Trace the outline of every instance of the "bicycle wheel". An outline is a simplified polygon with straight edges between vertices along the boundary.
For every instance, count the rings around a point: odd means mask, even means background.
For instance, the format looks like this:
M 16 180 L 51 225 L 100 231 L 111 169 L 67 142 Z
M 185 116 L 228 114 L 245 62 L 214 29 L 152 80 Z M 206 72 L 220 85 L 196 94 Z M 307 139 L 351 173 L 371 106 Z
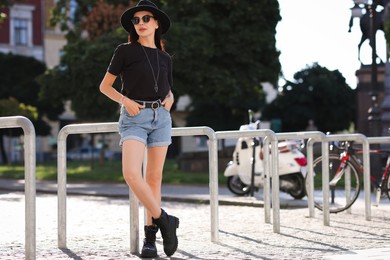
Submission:
M 354 203 L 358 196 L 360 191 L 360 187 L 359 168 L 350 162 L 347 162 L 343 172 L 339 173 L 335 179 L 335 177 L 341 162 L 339 154 L 329 154 L 329 181 L 333 183 L 329 187 L 329 203 L 330 213 L 337 213 L 346 210 Z M 313 163 L 314 193 L 314 199 L 315 207 L 323 211 L 322 173 L 322 156 L 315 159 Z M 308 189 L 308 177 L 306 174 L 306 189 Z M 346 185 L 348 182 L 348 174 L 350 177 L 350 185 Z M 350 186 L 350 192 L 345 188 Z

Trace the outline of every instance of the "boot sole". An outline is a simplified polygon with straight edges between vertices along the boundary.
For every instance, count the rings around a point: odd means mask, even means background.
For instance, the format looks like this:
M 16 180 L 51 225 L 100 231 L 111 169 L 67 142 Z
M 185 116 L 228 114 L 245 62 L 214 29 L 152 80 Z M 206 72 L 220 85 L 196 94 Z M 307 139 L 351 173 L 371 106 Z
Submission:
M 154 252 L 142 252 L 141 255 L 142 258 L 153 258 L 158 257 L 158 254 Z

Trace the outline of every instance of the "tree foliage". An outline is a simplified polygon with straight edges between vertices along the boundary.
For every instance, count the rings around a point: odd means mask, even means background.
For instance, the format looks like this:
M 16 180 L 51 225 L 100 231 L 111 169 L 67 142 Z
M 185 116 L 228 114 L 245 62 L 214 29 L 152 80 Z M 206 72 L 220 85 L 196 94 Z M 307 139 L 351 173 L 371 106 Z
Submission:
M 260 83 L 265 81 L 276 83 L 280 70 L 279 53 L 275 48 L 275 27 L 280 19 L 278 1 L 266 0 L 253 1 L 247 0 L 230 0 L 222 1 L 214 0 L 202 1 L 188 0 L 184 1 L 163 0 L 154 2 L 170 15 L 172 27 L 165 37 L 167 41 L 166 47 L 168 52 L 173 55 L 174 91 L 176 97 L 188 93 L 192 99 L 191 115 L 188 119 L 189 125 L 207 125 L 216 129 L 236 129 L 245 120 L 248 109 L 258 110 L 264 105 L 264 96 Z M 68 41 L 60 66 L 48 72 L 42 81 L 45 86 L 45 95 L 64 100 L 68 98 L 72 100 L 72 107 L 81 120 L 111 120 L 115 114 L 116 105 L 98 92 L 98 87 L 116 45 L 127 40 L 126 34 L 120 26 L 118 11 L 135 4 L 136 1 L 115 1 L 77 0 L 78 6 L 73 16 L 69 16 L 69 8 L 64 0 L 59 0 L 53 12 L 52 23 L 61 25 L 68 33 Z M 74 25 L 72 28 L 66 26 L 71 19 Z M 88 38 L 81 38 L 82 32 L 87 32 Z M 52 85 L 56 85 L 56 92 L 50 91 Z M 116 24 L 118 28 L 116 32 L 112 32 Z M 128 4 L 112 6 L 113 1 L 117 4 Z
M 7 98 L 9 99 L 0 99 L 0 117 L 13 116 L 17 115 L 20 116 L 24 116 L 30 118 L 34 120 L 38 119 L 38 112 L 36 108 L 32 106 L 23 104 L 24 103 L 19 103 L 15 98 L 11 97 Z
M 346 84 L 345 79 L 338 70 L 331 71 L 315 63 L 298 72 L 294 76 L 295 82 L 287 82 L 283 87 L 281 94 L 269 105 L 264 108 L 263 113 L 263 119 L 268 120 L 275 118 L 281 119 L 282 123 L 282 130 L 286 132 L 291 131 L 301 131 L 306 129 L 309 120 L 313 120 L 319 131 L 327 132 L 335 132 L 349 129 L 350 125 L 355 122 L 355 107 L 356 102 L 355 95 L 355 91 Z
M 45 64 L 33 58 L 20 55 L 0 53 L 0 99 L 3 104 L 0 113 L 3 116 L 9 116 L 20 115 L 13 113 L 21 109 L 25 111 L 22 115 L 26 115 L 33 123 L 36 129 L 37 135 L 48 135 L 50 132 L 50 128 L 48 124 L 42 120 L 46 116 L 50 119 L 57 119 L 57 117 L 63 110 L 62 106 L 59 105 L 48 100 L 44 100 L 39 97 L 40 86 L 37 81 L 37 77 L 45 72 L 46 68 Z M 18 105 L 14 105 L 16 100 Z M 10 107 L 4 104 L 12 105 Z M 37 112 L 30 113 L 35 110 Z M 9 103 L 11 98 L 12 102 Z
M 80 25 L 82 29 L 86 31 L 90 40 L 93 40 L 107 32 L 113 31 L 118 28 L 119 18 L 123 12 L 125 8 L 121 3 L 117 6 L 112 5 L 100 0 L 96 4 L 87 15 Z
M 275 30 L 277 23 L 280 19 L 278 2 L 270 0 L 251 1 L 247 0 L 229 0 L 225 1 L 211 0 L 188 0 L 184 1 L 164 0 L 162 7 L 170 16 L 173 22 L 173 26 L 166 36 L 167 42 L 167 51 L 173 55 L 174 73 L 174 90 L 177 95 L 188 94 L 192 97 L 192 107 L 188 121 L 188 125 L 208 125 L 217 130 L 237 128 L 247 116 L 247 109 L 259 110 L 264 105 L 264 96 L 260 82 L 267 82 L 276 83 L 280 71 L 279 54 L 275 47 Z
M 20 115 L 28 117 L 34 125 L 37 135 L 44 136 L 50 134 L 50 126 L 43 120 L 44 116 L 53 119 L 62 111 L 62 107 L 52 106 L 49 101 L 41 100 L 38 95 L 40 87 L 36 79 L 40 75 L 44 72 L 46 68 L 45 64 L 33 58 L 19 55 L 0 53 L 0 116 L 18 116 Z M 22 134 L 22 130 L 18 128 L 16 129 L 0 129 L 0 154 L 4 163 L 8 161 L 6 157 L 2 141 L 4 135 L 15 136 Z
M 60 11 L 68 8 L 66 1 L 59 1 L 56 7 L 52 12 L 58 16 L 53 16 L 52 22 L 60 23 L 67 34 L 67 43 L 63 50 L 63 54 L 59 65 L 49 70 L 39 79 L 42 86 L 41 95 L 46 98 L 52 99 L 62 103 L 68 100 L 72 100 L 72 110 L 74 110 L 78 119 L 84 121 L 111 121 L 117 118 L 118 106 L 99 92 L 99 85 L 105 73 L 111 57 L 116 46 L 121 43 L 127 41 L 127 34 L 121 29 L 117 29 L 120 23 L 120 15 L 126 7 L 119 0 L 117 6 L 111 5 L 107 2 L 90 0 L 78 0 L 78 7 L 73 16 L 74 26 L 70 28 L 65 26 L 71 17 L 69 16 L 64 17 L 60 15 L 69 15 L 69 13 Z M 86 37 L 82 35 L 86 33 Z
M 68 100 L 72 100 L 72 110 L 74 110 L 78 119 L 84 121 L 111 121 L 117 118 L 118 104 L 109 100 L 99 92 L 99 85 L 104 75 L 115 47 L 127 36 L 122 32 L 118 30 L 101 36 L 92 41 L 85 39 L 70 39 L 64 49 L 64 54 L 61 59 L 60 65 L 48 71 L 39 79 L 42 86 L 41 95 L 49 99 L 57 100 L 62 103 Z
M 16 1 L 10 0 L 0 0 L 0 9 L 8 7 L 14 3 Z M 4 22 L 7 18 L 6 12 L 5 14 L 1 9 L 0 11 L 0 23 Z
M 59 26 L 63 32 L 64 31 L 68 33 L 71 32 L 79 34 L 86 28 L 84 27 L 85 19 L 97 19 L 100 26 L 106 27 L 111 21 L 115 24 L 115 17 L 119 20 L 120 16 L 113 16 L 110 14 L 121 11 L 121 6 L 130 6 L 134 5 L 134 1 L 130 0 L 74 0 L 75 3 L 72 7 L 69 0 L 57 0 L 55 7 L 51 11 L 51 16 L 49 22 L 50 26 Z M 112 10 L 113 7 L 118 8 L 117 10 Z M 100 28 L 96 28 L 97 31 L 100 31 Z

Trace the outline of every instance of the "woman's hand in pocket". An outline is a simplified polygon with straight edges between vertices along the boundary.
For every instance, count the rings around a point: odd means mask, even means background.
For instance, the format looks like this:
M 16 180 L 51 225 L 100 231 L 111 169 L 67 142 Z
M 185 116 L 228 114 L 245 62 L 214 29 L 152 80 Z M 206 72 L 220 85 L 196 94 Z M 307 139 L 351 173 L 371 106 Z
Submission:
M 170 91 L 163 101 L 162 100 L 162 105 L 169 111 L 170 111 L 172 106 L 174 102 L 174 97 L 172 92 Z
M 144 107 L 144 106 L 128 98 L 125 98 L 123 102 L 123 106 L 124 105 L 126 110 L 130 116 L 135 116 L 139 114 L 141 109 L 145 108 Z

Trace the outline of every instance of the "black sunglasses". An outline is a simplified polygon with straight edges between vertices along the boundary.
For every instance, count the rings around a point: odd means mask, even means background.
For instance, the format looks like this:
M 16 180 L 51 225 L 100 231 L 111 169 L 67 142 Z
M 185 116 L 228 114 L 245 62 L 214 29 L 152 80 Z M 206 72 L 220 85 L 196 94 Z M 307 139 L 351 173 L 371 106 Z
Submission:
M 149 15 L 146 15 L 141 18 L 144 23 L 148 23 L 150 20 L 150 18 L 153 18 L 154 20 L 154 17 Z M 138 17 L 133 17 L 131 20 L 131 22 L 135 25 L 139 24 L 140 22 L 140 18 Z

